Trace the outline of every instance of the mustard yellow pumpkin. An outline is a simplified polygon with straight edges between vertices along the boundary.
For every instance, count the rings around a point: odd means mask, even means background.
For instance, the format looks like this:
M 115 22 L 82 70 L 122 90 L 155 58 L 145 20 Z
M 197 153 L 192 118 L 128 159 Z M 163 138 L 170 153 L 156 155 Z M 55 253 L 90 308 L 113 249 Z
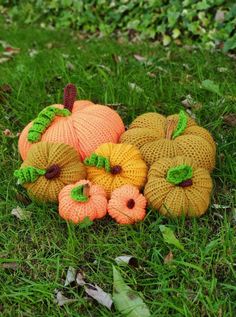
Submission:
M 142 158 L 140 152 L 135 146 L 127 144 L 120 144 L 106 143 L 97 148 L 97 149 L 92 155 L 84 160 L 84 163 L 87 167 L 87 178 L 93 183 L 102 186 L 105 190 L 109 197 L 111 193 L 114 189 L 126 184 L 131 184 L 138 187 L 139 189 L 143 187 L 146 181 L 147 172 L 147 168 L 146 164 Z
M 148 180 L 144 190 L 144 194 L 147 199 L 149 204 L 156 209 L 163 215 L 171 217 L 185 215 L 191 217 L 200 216 L 206 212 L 210 201 L 210 196 L 212 189 L 212 181 L 208 170 L 196 166 L 193 159 L 185 157 L 176 157 L 174 158 L 163 158 L 156 161 L 151 167 L 148 174 Z
M 215 165 L 215 154 L 216 150 L 215 143 L 210 133 L 205 129 L 197 125 L 194 120 L 189 117 L 184 111 L 181 111 L 179 115 L 176 114 L 166 117 L 157 113 L 146 113 L 136 118 L 132 123 L 127 131 L 122 134 L 120 141 L 122 143 L 133 144 L 139 148 L 144 159 L 149 166 L 159 159 L 166 157 L 184 156 L 191 157 L 198 166 L 205 168 L 211 171 Z

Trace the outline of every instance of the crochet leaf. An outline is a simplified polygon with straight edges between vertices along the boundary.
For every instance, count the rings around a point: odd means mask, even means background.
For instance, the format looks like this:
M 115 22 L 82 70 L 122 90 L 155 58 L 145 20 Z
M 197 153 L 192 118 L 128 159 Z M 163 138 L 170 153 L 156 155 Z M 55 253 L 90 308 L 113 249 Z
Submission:
M 178 123 L 176 128 L 173 133 L 172 138 L 174 139 L 183 133 L 187 126 L 188 118 L 185 112 L 186 111 L 181 110 L 179 114 Z
M 183 182 L 192 178 L 193 174 L 193 170 L 191 166 L 185 165 L 178 165 L 180 166 L 173 167 L 168 170 L 166 180 L 170 183 L 176 185 L 177 185 Z
M 70 195 L 72 199 L 78 202 L 87 202 L 89 198 L 84 193 L 84 191 L 85 185 L 80 185 L 76 187 L 75 187 L 71 190 Z
M 90 166 L 96 167 L 100 169 L 104 168 L 106 172 L 110 172 L 111 168 L 110 166 L 110 162 L 108 158 L 101 156 L 98 155 L 94 153 L 90 155 L 92 156 L 85 159 L 84 162 L 85 165 Z
M 14 175 L 17 179 L 18 178 L 20 184 L 27 183 L 31 183 L 36 181 L 40 176 L 45 175 L 46 171 L 47 170 L 39 169 L 34 167 L 28 166 L 30 167 L 24 167 L 14 171 Z
M 67 109 L 60 109 L 53 106 L 49 106 L 44 109 L 39 113 L 37 118 L 33 121 L 33 124 L 28 133 L 28 141 L 32 143 L 37 142 L 41 140 L 41 137 L 44 132 L 50 125 L 56 116 L 60 116 L 65 117 L 70 115 L 72 113 Z

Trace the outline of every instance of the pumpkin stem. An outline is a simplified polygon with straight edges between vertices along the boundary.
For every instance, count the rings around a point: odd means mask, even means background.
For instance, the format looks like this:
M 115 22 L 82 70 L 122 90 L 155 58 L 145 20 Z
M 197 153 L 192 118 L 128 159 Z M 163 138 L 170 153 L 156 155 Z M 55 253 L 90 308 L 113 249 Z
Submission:
M 176 121 L 174 120 L 170 120 L 167 122 L 166 129 L 166 139 L 167 139 L 171 140 L 173 131 L 174 131 L 176 125 Z
M 27 183 L 31 183 L 36 181 L 40 176 L 45 175 L 46 171 L 47 170 L 40 169 L 30 166 L 27 167 L 24 167 L 14 171 L 14 176 L 19 179 L 18 180 L 20 184 Z
M 89 198 L 89 185 L 87 184 L 83 184 L 85 185 L 80 185 L 76 187 L 75 187 L 71 190 L 70 195 L 72 199 L 78 202 L 87 202 Z
M 174 167 L 173 167 L 168 170 L 166 180 L 170 183 L 174 185 L 177 185 L 182 187 L 186 187 L 192 185 L 192 181 L 191 179 L 193 175 L 193 169 L 191 166 L 185 165 L 183 165 L 185 164 Z
M 58 178 L 60 174 L 60 170 L 61 170 L 59 166 L 60 165 L 54 164 L 53 165 L 49 167 L 46 171 L 45 175 L 46 179 L 50 180 L 51 179 Z
M 72 111 L 74 102 L 75 102 L 77 93 L 77 90 L 75 85 L 71 83 L 68 83 L 64 89 L 64 108 L 70 110 L 68 111 Z

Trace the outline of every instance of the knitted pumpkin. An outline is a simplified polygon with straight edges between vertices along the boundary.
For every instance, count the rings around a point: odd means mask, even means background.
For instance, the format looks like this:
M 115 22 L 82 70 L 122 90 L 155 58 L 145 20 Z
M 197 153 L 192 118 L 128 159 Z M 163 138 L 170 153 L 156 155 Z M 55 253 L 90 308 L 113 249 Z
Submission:
M 84 166 L 80 161 L 80 158 L 77 152 L 71 147 L 65 144 L 61 144 L 44 142 L 39 142 L 31 147 L 27 155 L 26 159 L 22 164 L 20 169 L 15 171 L 14 174 L 18 179 L 18 180 L 27 190 L 30 196 L 35 199 L 41 201 L 46 201 L 56 202 L 58 199 L 58 194 L 64 186 L 75 182 L 86 177 L 86 170 Z
M 185 215 L 190 217 L 203 215 L 208 207 L 210 200 L 210 196 L 212 188 L 212 181 L 208 171 L 207 170 L 196 166 L 193 159 L 184 157 L 176 157 L 174 158 L 162 158 L 155 162 L 150 168 L 148 176 L 148 181 L 145 187 L 144 194 L 151 206 L 159 210 L 160 213 L 167 216 L 178 216 Z
M 132 224 L 139 221 L 143 220 L 146 214 L 145 208 L 146 206 L 146 200 L 144 196 L 139 192 L 138 188 L 132 185 L 124 185 L 112 191 L 111 198 L 108 204 L 108 212 L 111 217 L 115 219 L 118 223 L 123 224 Z
M 105 143 L 98 148 L 92 155 L 84 160 L 84 163 L 87 167 L 87 176 L 89 180 L 96 184 L 100 185 L 104 188 L 109 198 L 111 193 L 114 189 L 126 184 L 133 184 L 139 188 L 143 187 L 146 181 L 147 171 L 147 167 L 141 156 L 140 152 L 135 146 L 126 144 L 121 144 Z
M 104 217 L 107 211 L 107 203 L 106 194 L 104 190 L 101 186 L 96 185 L 92 185 L 89 181 L 85 180 L 81 180 L 75 184 L 64 187 L 59 194 L 59 213 L 61 217 L 72 222 L 77 223 L 81 222 L 87 217 L 92 221 L 95 219 Z
M 184 156 L 191 157 L 198 166 L 205 168 L 211 171 L 214 167 L 215 163 L 215 144 L 213 138 L 207 130 L 197 125 L 194 120 L 187 116 L 184 111 L 180 111 L 180 114 L 171 115 L 166 118 L 158 113 L 147 113 L 140 116 L 135 119 L 128 130 L 121 136 L 121 142 L 136 145 L 140 150 L 145 161 L 150 165 L 160 158 L 167 157 Z
M 60 143 L 64 143 L 70 145 L 76 149 L 83 159 L 90 154 L 101 144 L 107 142 L 118 142 L 120 136 L 124 131 L 124 125 L 119 115 L 113 110 L 106 106 L 98 105 L 86 100 L 75 101 L 76 95 L 76 86 L 69 84 L 65 87 L 64 94 L 64 105 L 54 105 L 47 107 L 41 111 L 36 119 L 25 127 L 20 136 L 18 145 L 21 156 L 23 160 L 25 159 L 28 151 L 32 144 L 41 141 L 39 140 Z

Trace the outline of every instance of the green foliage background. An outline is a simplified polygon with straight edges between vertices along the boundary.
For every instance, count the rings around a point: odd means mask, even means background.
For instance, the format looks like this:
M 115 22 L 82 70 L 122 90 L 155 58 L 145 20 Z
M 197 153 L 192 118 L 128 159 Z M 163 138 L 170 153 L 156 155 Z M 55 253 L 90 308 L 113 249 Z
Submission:
M 102 34 L 106 35 L 115 34 L 119 36 L 120 34 L 129 36 L 138 39 L 149 39 L 162 41 L 165 46 L 174 41 L 178 44 L 185 43 L 198 42 L 206 44 L 209 46 L 222 46 L 225 52 L 236 48 L 236 34 L 235 30 L 236 22 L 236 5 L 235 1 L 214 0 L 204 0 L 200 1 L 190 0 L 120 0 L 116 1 L 100 0 L 83 1 L 73 0 L 31 0 L 27 1 L 23 0 L 16 1 L 6 0 L 2 0 L 2 9 L 6 8 L 7 15 L 14 21 L 19 21 L 26 24 L 37 23 L 43 23 L 44 26 L 52 25 L 58 28 L 66 28 L 68 27 L 86 32 L 92 34 Z

